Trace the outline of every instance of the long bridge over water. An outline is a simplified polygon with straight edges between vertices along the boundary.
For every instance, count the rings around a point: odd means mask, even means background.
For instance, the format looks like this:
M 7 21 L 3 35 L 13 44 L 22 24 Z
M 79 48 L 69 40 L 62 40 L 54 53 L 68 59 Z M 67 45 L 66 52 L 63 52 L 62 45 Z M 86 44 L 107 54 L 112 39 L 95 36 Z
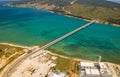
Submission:
M 89 26 L 93 23 L 95 22 L 93 21 L 89 23 L 79 27 L 79 28 L 76 29 L 70 32 L 59 38 L 45 45 L 40 48 L 41 49 L 45 49 L 51 46 L 60 41 L 64 39 L 77 32 L 80 30 Z
M 10 77 L 10 75 L 16 66 L 22 62 L 27 58 L 32 55 L 36 53 L 49 47 L 57 43 L 66 38 L 79 31 L 89 26 L 95 22 L 96 21 L 92 21 L 88 23 L 82 26 L 81 26 L 74 30 L 70 32 L 55 40 L 41 47 L 35 51 L 32 52 L 22 58 L 17 61 L 15 61 L 17 62 L 13 64 L 8 70 L 5 74 L 4 77 Z

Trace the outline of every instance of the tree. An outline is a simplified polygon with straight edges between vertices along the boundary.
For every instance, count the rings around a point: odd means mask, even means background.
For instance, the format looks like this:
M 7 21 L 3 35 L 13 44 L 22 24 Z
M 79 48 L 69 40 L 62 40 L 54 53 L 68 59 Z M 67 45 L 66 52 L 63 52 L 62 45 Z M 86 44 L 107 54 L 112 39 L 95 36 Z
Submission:
M 0 51 L 1 52 L 2 52 L 1 48 Z

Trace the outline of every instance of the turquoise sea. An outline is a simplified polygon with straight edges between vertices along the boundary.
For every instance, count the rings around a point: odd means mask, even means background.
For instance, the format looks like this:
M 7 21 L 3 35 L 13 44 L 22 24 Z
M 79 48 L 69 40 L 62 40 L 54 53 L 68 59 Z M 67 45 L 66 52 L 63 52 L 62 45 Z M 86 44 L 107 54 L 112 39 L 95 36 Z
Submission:
M 87 23 L 86 21 L 73 18 L 48 12 L 48 11 L 39 10 L 27 8 L 23 8 L 9 7 L 0 5 L 0 42 L 5 42 L 23 45 L 30 46 L 32 46 L 37 45 L 42 46 L 48 43 L 65 34 Z M 98 56 L 102 55 L 102 60 L 111 62 L 118 63 L 120 64 L 120 27 L 110 26 L 112 25 L 98 24 L 93 24 L 87 28 L 80 31 L 62 41 L 50 47 L 49 50 L 53 51 L 53 52 L 65 55 L 82 58 L 84 59 L 97 60 Z

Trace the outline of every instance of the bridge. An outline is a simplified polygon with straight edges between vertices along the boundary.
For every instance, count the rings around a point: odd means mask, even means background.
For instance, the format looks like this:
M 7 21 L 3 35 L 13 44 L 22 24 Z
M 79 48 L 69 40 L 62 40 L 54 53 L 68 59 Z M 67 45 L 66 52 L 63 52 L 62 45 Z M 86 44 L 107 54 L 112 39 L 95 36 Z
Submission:
M 88 26 L 89 26 L 93 23 L 95 22 L 93 21 L 80 27 L 70 32 L 59 38 L 45 45 L 40 48 L 41 49 L 45 49 L 51 46 L 60 41 L 64 39 L 77 32 L 82 29 L 87 27 Z
M 55 40 L 41 47 L 35 51 L 30 53 L 17 61 L 15 61 L 17 62 L 13 64 L 8 70 L 5 74 L 4 77 L 10 77 L 10 75 L 15 67 L 27 58 L 32 55 L 40 51 L 41 50 L 43 50 L 53 45 L 66 38 L 79 31 L 89 26 L 95 22 L 96 21 L 92 21 L 88 23 L 82 26 L 81 26 L 74 30 L 70 32 Z

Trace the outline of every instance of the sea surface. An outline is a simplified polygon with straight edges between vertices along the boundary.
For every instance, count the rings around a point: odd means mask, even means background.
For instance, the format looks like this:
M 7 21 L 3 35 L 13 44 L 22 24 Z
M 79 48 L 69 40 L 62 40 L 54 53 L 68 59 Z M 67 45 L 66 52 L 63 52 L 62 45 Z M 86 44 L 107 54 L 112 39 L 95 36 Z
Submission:
M 29 8 L 23 8 L 9 7 L 0 5 L 0 42 L 5 42 L 23 45 L 28 46 L 32 46 L 37 45 L 42 46 L 50 42 L 67 33 L 87 23 L 86 21 L 61 15 L 56 14 L 46 11 L 42 10 L 38 10 Z M 117 27 L 109 25 L 101 24 L 97 24 L 95 23 L 85 29 L 82 30 L 69 37 L 62 41 L 54 45 L 49 48 L 47 48 L 53 52 L 69 56 L 92 60 L 97 60 L 98 56 L 102 56 L 102 61 L 107 61 L 111 62 L 118 63 L 120 64 L 120 27 Z

